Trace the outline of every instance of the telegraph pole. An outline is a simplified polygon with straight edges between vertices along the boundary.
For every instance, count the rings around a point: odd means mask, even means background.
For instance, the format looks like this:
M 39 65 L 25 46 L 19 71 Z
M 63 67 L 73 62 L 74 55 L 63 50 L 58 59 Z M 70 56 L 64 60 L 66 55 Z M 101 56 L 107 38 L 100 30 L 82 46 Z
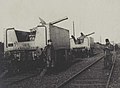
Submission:
M 73 22 L 73 35 L 75 38 L 75 32 L 74 21 Z

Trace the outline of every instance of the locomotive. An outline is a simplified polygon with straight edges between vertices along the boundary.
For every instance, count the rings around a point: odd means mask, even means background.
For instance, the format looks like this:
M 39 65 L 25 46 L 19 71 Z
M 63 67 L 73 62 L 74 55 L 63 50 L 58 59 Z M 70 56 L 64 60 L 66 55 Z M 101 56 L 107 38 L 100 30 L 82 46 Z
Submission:
M 9 60 L 10 65 L 12 69 L 20 70 L 21 69 L 35 67 L 35 68 L 44 67 L 50 68 L 53 67 L 62 66 L 64 63 L 64 65 L 70 61 L 69 55 L 70 49 L 69 32 L 70 31 L 64 28 L 53 25 L 55 24 L 68 19 L 66 16 L 65 18 L 55 21 L 47 23 L 40 18 L 41 22 L 41 24 L 28 31 L 25 31 L 17 30 L 14 28 L 7 28 L 4 33 L 5 33 L 4 40 L 4 54 L 5 59 Z

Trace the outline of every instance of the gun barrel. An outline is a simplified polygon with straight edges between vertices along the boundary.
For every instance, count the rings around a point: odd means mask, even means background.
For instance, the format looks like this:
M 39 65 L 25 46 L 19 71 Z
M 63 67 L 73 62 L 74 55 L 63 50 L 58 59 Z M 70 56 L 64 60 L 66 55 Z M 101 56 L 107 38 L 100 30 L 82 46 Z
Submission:
M 89 36 L 96 33 L 94 32 L 91 33 L 86 35 L 87 36 Z
M 60 22 L 68 19 L 68 17 L 65 17 L 65 18 L 55 21 L 48 23 L 52 25 Z

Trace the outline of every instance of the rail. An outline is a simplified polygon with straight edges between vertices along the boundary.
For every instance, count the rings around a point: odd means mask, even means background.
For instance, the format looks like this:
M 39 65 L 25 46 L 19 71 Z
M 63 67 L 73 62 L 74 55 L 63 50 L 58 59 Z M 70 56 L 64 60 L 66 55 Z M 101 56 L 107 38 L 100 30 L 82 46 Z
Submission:
M 80 71 L 68 79 L 64 81 L 64 82 L 57 86 L 57 88 L 62 88 L 66 85 L 70 83 L 72 80 L 85 71 L 91 67 L 95 64 L 102 59 L 103 59 L 104 56 L 101 57 L 101 58 L 95 61 L 91 64 L 84 68 Z M 112 75 L 114 69 L 116 58 L 116 54 L 114 54 L 113 57 L 113 64 L 110 70 L 109 75 L 106 82 L 105 87 L 105 88 L 109 88 L 109 86 Z
M 57 86 L 57 88 L 63 88 L 63 86 L 64 86 L 76 77 L 88 69 L 96 63 L 102 59 L 103 59 L 104 56 L 101 57 L 101 58 L 95 61 L 81 70 L 77 73 L 71 77 L 69 79 L 65 80 L 66 81 Z

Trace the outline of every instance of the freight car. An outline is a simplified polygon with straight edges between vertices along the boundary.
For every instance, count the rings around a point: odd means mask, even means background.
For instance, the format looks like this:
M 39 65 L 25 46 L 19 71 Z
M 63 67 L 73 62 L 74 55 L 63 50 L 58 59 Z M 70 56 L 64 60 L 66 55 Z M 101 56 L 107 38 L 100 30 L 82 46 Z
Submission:
M 68 19 L 67 17 L 53 22 L 47 23 L 49 24 L 45 23 L 40 17 L 41 23 L 41 25 L 39 25 L 36 27 L 35 27 L 29 31 L 23 31 L 17 30 L 14 28 L 9 28 L 5 30 L 4 43 L 4 49 L 5 59 L 8 59 L 10 63 L 11 68 L 14 70 L 19 70 L 21 69 L 35 67 L 35 68 L 40 67 L 49 67 L 47 68 L 55 67 L 59 66 L 64 65 L 70 61 L 69 55 L 70 49 L 69 32 L 69 30 L 53 25 L 64 20 Z
M 94 43 L 94 39 L 91 37 L 87 37 L 89 36 L 93 34 L 94 34 L 94 32 L 87 35 L 84 35 L 84 37 L 82 41 L 84 41 L 80 43 L 78 39 L 76 39 L 72 34 L 71 38 L 72 37 L 70 40 L 71 45 L 70 43 L 71 47 L 70 45 L 72 53 L 74 56 L 75 57 L 89 57 L 93 55 Z
M 4 43 L 2 42 L 0 42 L 0 59 L 3 59 L 4 53 Z

